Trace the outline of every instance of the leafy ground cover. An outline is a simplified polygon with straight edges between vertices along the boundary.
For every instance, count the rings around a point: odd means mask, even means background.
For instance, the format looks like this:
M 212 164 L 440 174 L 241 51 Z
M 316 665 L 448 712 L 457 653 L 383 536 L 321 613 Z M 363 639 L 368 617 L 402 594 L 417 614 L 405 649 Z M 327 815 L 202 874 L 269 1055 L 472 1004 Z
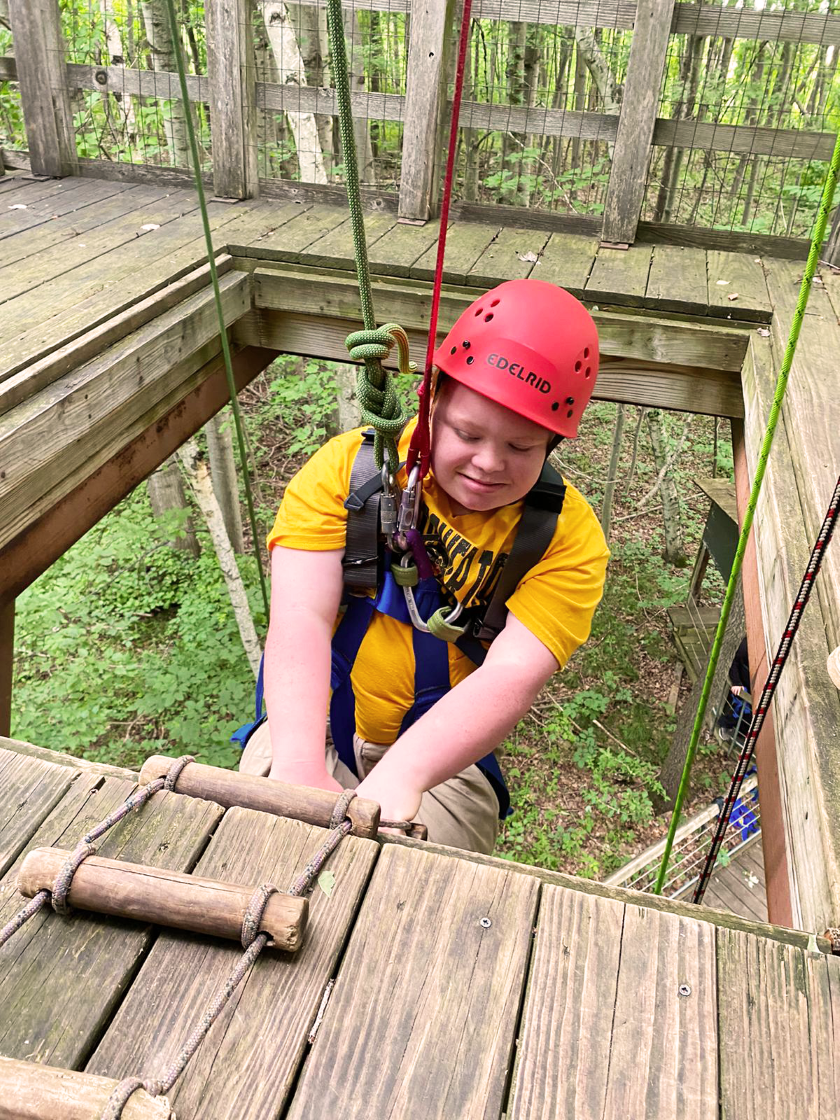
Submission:
M 142 485 L 19 598 L 13 735 L 82 757 L 136 767 L 150 753 L 191 753 L 211 765 L 235 766 L 238 752 L 229 742 L 230 733 L 251 715 L 254 686 L 212 547 L 195 516 L 203 549 L 199 559 L 166 544 L 184 517 L 155 520 Z M 497 851 L 508 858 L 595 877 L 609 873 L 664 832 L 667 821 L 654 815 L 651 800 L 674 727 L 672 696 L 679 661 L 668 630 L 667 607 L 685 600 L 690 568 L 675 568 L 662 561 L 662 521 L 650 440 L 634 408 L 628 411 L 613 514 L 612 557 L 604 600 L 596 616 L 592 638 L 553 680 L 503 748 L 503 762 L 514 792 L 515 814 L 504 827 Z M 243 394 L 262 529 L 268 529 L 286 483 L 299 464 L 330 434 L 336 393 L 335 366 L 284 358 Z M 665 443 L 681 451 L 674 464 L 686 557 L 694 557 L 708 505 L 692 479 L 712 474 L 732 471 L 727 429 L 716 438 L 711 418 L 664 416 Z M 600 402 L 591 407 L 581 440 L 561 446 L 560 468 L 599 510 L 608 468 L 616 406 Z M 705 746 L 696 773 L 691 811 L 717 795 L 726 765 L 713 746 Z M 240 561 L 258 631 L 265 631 L 254 560 L 245 555 Z M 722 582 L 713 574 L 706 582 L 707 602 L 722 598 Z

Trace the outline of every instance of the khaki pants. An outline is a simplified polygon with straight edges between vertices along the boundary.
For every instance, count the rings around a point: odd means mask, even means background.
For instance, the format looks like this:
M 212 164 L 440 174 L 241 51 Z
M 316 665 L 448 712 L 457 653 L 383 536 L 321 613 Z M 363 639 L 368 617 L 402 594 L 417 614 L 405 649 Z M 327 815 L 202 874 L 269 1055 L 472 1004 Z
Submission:
M 415 819 L 426 825 L 430 842 L 487 854 L 492 853 L 498 832 L 498 801 L 492 785 L 474 764 L 444 783 L 423 794 L 419 813 Z M 327 771 L 345 788 L 356 788 L 389 748 L 368 742 L 354 735 L 354 747 L 358 777 L 341 761 L 328 733 L 326 747 Z M 270 771 L 271 749 L 267 720 L 252 735 L 243 753 L 239 768 L 241 772 L 265 777 Z

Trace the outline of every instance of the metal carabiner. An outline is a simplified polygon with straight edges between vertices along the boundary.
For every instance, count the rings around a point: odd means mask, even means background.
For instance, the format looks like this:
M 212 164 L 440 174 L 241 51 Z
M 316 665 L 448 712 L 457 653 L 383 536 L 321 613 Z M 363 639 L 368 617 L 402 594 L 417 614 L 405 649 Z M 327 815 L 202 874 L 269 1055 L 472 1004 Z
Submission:
M 413 588 L 409 586 L 403 586 L 403 591 L 409 615 L 413 626 L 424 633 L 431 633 L 428 625 L 421 617 L 414 597 Z M 457 601 L 454 607 L 449 610 L 445 617 L 446 624 L 452 623 L 459 618 L 464 608 L 462 602 Z M 413 556 L 407 551 L 403 555 L 400 561 L 400 566 L 407 569 L 413 562 Z
M 396 534 L 397 543 L 400 548 L 407 550 L 409 546 L 406 537 L 407 531 L 415 529 L 417 524 L 422 493 L 422 487 L 420 479 L 420 468 L 417 464 L 412 470 L 407 481 L 406 486 L 401 494 Z
M 397 484 L 386 463 L 382 468 L 382 493 L 379 505 L 380 527 L 388 542 L 389 547 L 393 547 L 393 538 L 397 528 L 398 522 Z

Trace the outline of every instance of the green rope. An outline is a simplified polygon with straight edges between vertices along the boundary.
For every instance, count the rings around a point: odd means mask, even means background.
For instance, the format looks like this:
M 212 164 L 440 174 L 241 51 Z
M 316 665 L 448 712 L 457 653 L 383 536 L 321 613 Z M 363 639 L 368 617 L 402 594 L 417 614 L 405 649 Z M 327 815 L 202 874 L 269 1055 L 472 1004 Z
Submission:
M 219 327 L 226 376 L 245 485 L 246 501 L 252 537 L 252 545 L 258 568 L 262 598 L 266 617 L 269 618 L 269 598 L 259 545 L 259 536 L 249 476 L 247 451 L 233 371 L 232 362 L 223 309 L 210 227 L 200 167 L 200 161 L 187 85 L 180 34 L 177 19 L 174 0 L 167 0 L 167 5 L 172 43 L 174 48 L 197 192 L 202 220 Z
M 754 479 L 712 648 L 702 691 L 670 824 L 668 835 L 656 883 L 653 890 L 656 895 L 661 893 L 681 812 L 687 793 L 691 770 L 699 741 L 705 714 L 741 567 L 767 465 L 810 292 L 833 200 L 840 164 L 840 133 L 838 135 L 824 186 L 811 241 L 810 249 L 782 363 L 778 376 L 766 430 L 759 453 Z
M 396 476 L 399 460 L 396 440 L 408 418 L 394 390 L 391 377 L 381 364 L 394 342 L 392 325 L 377 330 L 367 250 L 357 160 L 341 0 L 327 0 L 327 19 L 332 66 L 339 112 L 339 129 L 344 162 L 345 176 L 364 329 L 351 335 L 346 339 L 351 358 L 364 362 L 357 375 L 357 394 L 362 410 L 363 422 L 375 428 L 374 452 L 376 465 L 381 469 L 387 453 L 390 472 Z M 406 353 L 405 360 L 400 363 L 400 372 L 410 372 Z

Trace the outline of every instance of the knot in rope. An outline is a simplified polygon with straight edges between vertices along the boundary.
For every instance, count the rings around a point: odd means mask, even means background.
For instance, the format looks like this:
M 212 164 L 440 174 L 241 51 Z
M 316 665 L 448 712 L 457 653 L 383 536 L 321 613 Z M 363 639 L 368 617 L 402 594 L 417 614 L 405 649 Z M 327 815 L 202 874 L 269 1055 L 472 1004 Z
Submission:
M 243 949 L 248 949 L 255 940 L 260 931 L 259 927 L 262 921 L 265 910 L 271 895 L 278 893 L 278 888 L 269 882 L 256 888 L 250 900 L 242 922 L 241 935 L 241 942 Z
M 413 373 L 417 366 L 409 358 L 409 343 L 405 330 L 397 324 L 391 323 L 375 329 L 352 332 L 345 341 L 352 359 L 364 363 L 357 376 L 357 394 L 363 422 L 375 429 L 374 451 L 377 468 L 382 468 L 387 451 L 390 472 L 395 475 L 398 468 L 397 440 L 408 419 L 408 415 L 400 401 L 390 375 L 380 364 L 388 355 L 395 344 L 398 348 L 398 367 L 401 374 Z

